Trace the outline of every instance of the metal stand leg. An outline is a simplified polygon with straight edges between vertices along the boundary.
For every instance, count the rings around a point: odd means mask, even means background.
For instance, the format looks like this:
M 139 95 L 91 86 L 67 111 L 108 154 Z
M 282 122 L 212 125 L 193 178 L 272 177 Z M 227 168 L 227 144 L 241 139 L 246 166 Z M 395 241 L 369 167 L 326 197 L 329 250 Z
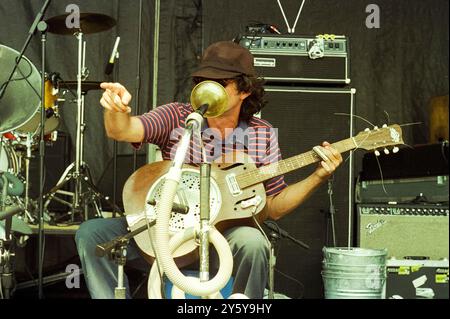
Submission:
M 199 277 L 201 282 L 205 282 L 209 280 L 209 230 L 210 208 L 210 175 L 211 165 L 208 163 L 202 163 L 200 167 L 200 232 L 199 236 L 200 242 L 200 254 L 199 252 L 200 262 Z
M 35 223 L 35 218 L 31 216 L 30 209 L 30 202 L 29 193 L 30 183 L 29 174 L 30 164 L 30 160 L 32 156 L 31 152 L 32 140 L 32 133 L 28 133 L 27 135 L 26 146 L 26 154 L 24 159 L 25 163 L 25 191 L 24 206 L 25 210 L 24 221 L 26 222 Z
M 125 299 L 126 297 L 126 288 L 125 288 L 123 283 L 124 279 L 124 267 L 126 263 L 126 251 L 127 253 L 126 247 L 127 243 L 125 243 L 115 252 L 116 256 L 116 262 L 118 266 L 118 284 L 116 288 L 115 289 L 115 299 Z
M 269 289 L 268 298 L 270 299 L 274 299 L 274 271 L 276 263 L 275 247 L 277 240 L 281 238 L 280 237 L 276 232 L 271 232 L 269 235 L 270 241 L 270 245 L 269 266 Z

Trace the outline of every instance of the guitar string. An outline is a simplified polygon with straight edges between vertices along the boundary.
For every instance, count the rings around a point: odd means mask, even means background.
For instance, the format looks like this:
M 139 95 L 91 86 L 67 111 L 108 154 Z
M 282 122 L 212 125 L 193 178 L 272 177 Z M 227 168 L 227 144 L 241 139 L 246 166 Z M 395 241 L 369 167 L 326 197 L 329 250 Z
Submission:
M 291 171 L 308 165 L 321 160 L 321 159 L 314 151 L 311 151 L 274 163 L 243 173 L 238 176 L 238 179 L 242 180 L 246 180 L 251 179 L 251 184 L 260 180 L 261 170 L 271 170 L 270 165 L 277 165 L 279 168 L 275 174 L 271 174 L 267 179 L 282 175 Z M 343 149 L 348 149 L 344 146 L 349 143 L 348 139 L 343 141 L 338 142 L 334 143 L 339 147 L 342 143 Z
M 265 180 L 282 175 L 291 171 L 321 160 L 321 159 L 317 154 L 311 151 L 305 153 L 264 166 L 252 169 L 249 171 L 239 174 L 236 178 L 239 184 L 244 184 L 249 186 L 254 184 L 261 180 L 261 171 L 269 171 L 273 169 L 274 165 L 277 167 L 276 172 L 271 174 L 270 176 L 266 176 L 264 180 Z M 342 141 L 334 143 L 334 145 L 347 151 L 354 147 L 349 147 L 350 140 L 347 139 Z M 357 144 L 355 149 L 357 149 L 373 134 L 368 134 L 364 135 L 364 139 Z M 222 180 L 223 181 L 217 181 L 217 184 L 222 186 L 228 183 Z M 357 136 L 352 138 L 351 143 L 353 145 L 358 138 Z M 345 163 L 350 158 L 350 154 L 344 161 Z

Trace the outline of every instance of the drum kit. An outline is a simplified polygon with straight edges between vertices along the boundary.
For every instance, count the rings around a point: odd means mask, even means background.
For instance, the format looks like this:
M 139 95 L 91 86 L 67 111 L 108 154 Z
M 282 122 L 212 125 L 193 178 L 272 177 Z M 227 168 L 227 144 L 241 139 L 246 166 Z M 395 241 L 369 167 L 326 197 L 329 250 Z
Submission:
M 42 75 L 29 59 L 23 55 L 13 76 L 8 82 L 9 72 L 13 69 L 20 55 L 18 51 L 0 44 L 0 83 L 2 87 L 6 84 L 7 88 L 0 100 L 0 175 L 4 172 L 14 175 L 24 183 L 24 194 L 17 196 L 6 194 L 0 197 L 0 209 L 13 205 L 18 205 L 24 208 L 24 220 L 31 223 L 37 222 L 36 201 L 30 198 L 30 160 L 39 149 L 42 128 L 41 119 L 41 113 L 45 108 L 43 131 L 46 143 L 51 146 L 57 139 L 57 131 L 62 121 L 59 109 L 59 102 L 64 101 L 63 96 L 69 91 L 76 94 L 77 116 L 75 155 L 75 161 L 67 168 L 55 186 L 43 197 L 45 201 L 44 207 L 46 211 L 51 200 L 55 200 L 68 205 L 71 209 L 69 213 L 72 222 L 74 222 L 77 214 L 81 214 L 82 219 L 88 219 L 86 206 L 93 204 L 95 211 L 95 216 L 100 216 L 100 199 L 109 200 L 102 195 L 92 182 L 90 171 L 83 159 L 83 137 L 86 124 L 84 120 L 84 102 L 86 94 L 91 90 L 99 90 L 101 82 L 93 81 L 86 81 L 89 72 L 85 65 L 86 57 L 86 42 L 83 37 L 89 34 L 110 30 L 117 23 L 114 19 L 106 15 L 93 13 L 81 13 L 78 28 L 69 28 L 66 24 L 68 15 L 55 16 L 46 20 L 48 27 L 47 31 L 54 34 L 75 36 L 78 44 L 78 64 L 77 79 L 73 81 L 65 81 L 55 72 Z M 41 75 L 45 77 L 45 107 L 41 107 L 41 93 L 42 80 Z M 73 182 L 74 192 L 69 192 L 61 189 L 69 182 Z M 58 194 L 72 197 L 71 203 L 60 198 Z

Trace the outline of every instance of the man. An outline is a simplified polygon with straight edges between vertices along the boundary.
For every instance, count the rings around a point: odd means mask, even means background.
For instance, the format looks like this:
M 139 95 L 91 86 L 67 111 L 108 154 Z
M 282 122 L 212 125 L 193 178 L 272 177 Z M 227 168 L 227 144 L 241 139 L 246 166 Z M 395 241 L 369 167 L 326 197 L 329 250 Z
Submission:
M 217 138 L 212 141 L 210 136 L 203 137 L 209 161 L 235 147 L 235 139 L 230 138 L 237 129 L 250 132 L 248 138 L 240 141 L 244 146 L 244 151 L 248 153 L 258 166 L 264 165 L 281 159 L 276 135 L 269 122 L 252 116 L 263 108 L 263 79 L 257 78 L 253 65 L 253 57 L 248 50 L 231 41 L 223 41 L 212 44 L 205 50 L 200 66 L 192 75 L 195 84 L 205 80 L 213 80 L 223 85 L 228 95 L 228 108 L 220 117 L 205 119 L 204 128 L 215 130 Z M 177 142 L 173 137 L 174 130 L 184 127 L 186 117 L 193 111 L 192 105 L 184 103 L 172 103 L 157 108 L 141 116 L 130 116 L 131 94 L 119 83 L 102 83 L 101 87 L 105 90 L 100 102 L 104 109 L 104 119 L 107 135 L 115 140 L 129 142 L 138 147 L 145 142 L 159 145 L 164 159 L 170 160 Z M 82 224 L 76 236 L 77 245 L 88 288 L 93 298 L 114 298 L 114 288 L 117 284 L 117 266 L 112 262 L 94 255 L 96 245 L 127 233 L 125 218 L 99 219 L 90 220 Z M 225 230 L 222 235 L 228 240 L 234 259 L 233 275 L 234 279 L 233 293 L 242 293 L 251 298 L 262 298 L 267 281 L 268 267 L 268 247 L 262 234 L 254 227 L 240 226 Z M 321 146 L 323 160 L 313 174 L 298 183 L 287 186 L 282 176 L 271 179 L 264 183 L 267 197 L 267 202 L 262 214 L 276 220 L 289 213 L 306 200 L 334 171 L 342 161 L 342 156 L 325 141 Z M 128 250 L 127 259 L 132 260 L 140 257 L 136 244 L 132 241 Z M 201 153 L 195 153 L 192 140 L 188 156 L 195 164 L 201 161 Z

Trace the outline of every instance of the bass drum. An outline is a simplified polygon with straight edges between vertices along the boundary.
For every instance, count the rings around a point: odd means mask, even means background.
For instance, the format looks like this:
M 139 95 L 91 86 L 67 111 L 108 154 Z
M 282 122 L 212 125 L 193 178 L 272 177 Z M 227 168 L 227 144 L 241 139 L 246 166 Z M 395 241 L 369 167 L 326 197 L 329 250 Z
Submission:
M 17 175 L 19 172 L 19 162 L 18 157 L 16 153 L 13 148 L 9 145 L 9 143 L 4 142 L 3 139 L 0 139 L 0 172 L 8 172 Z

